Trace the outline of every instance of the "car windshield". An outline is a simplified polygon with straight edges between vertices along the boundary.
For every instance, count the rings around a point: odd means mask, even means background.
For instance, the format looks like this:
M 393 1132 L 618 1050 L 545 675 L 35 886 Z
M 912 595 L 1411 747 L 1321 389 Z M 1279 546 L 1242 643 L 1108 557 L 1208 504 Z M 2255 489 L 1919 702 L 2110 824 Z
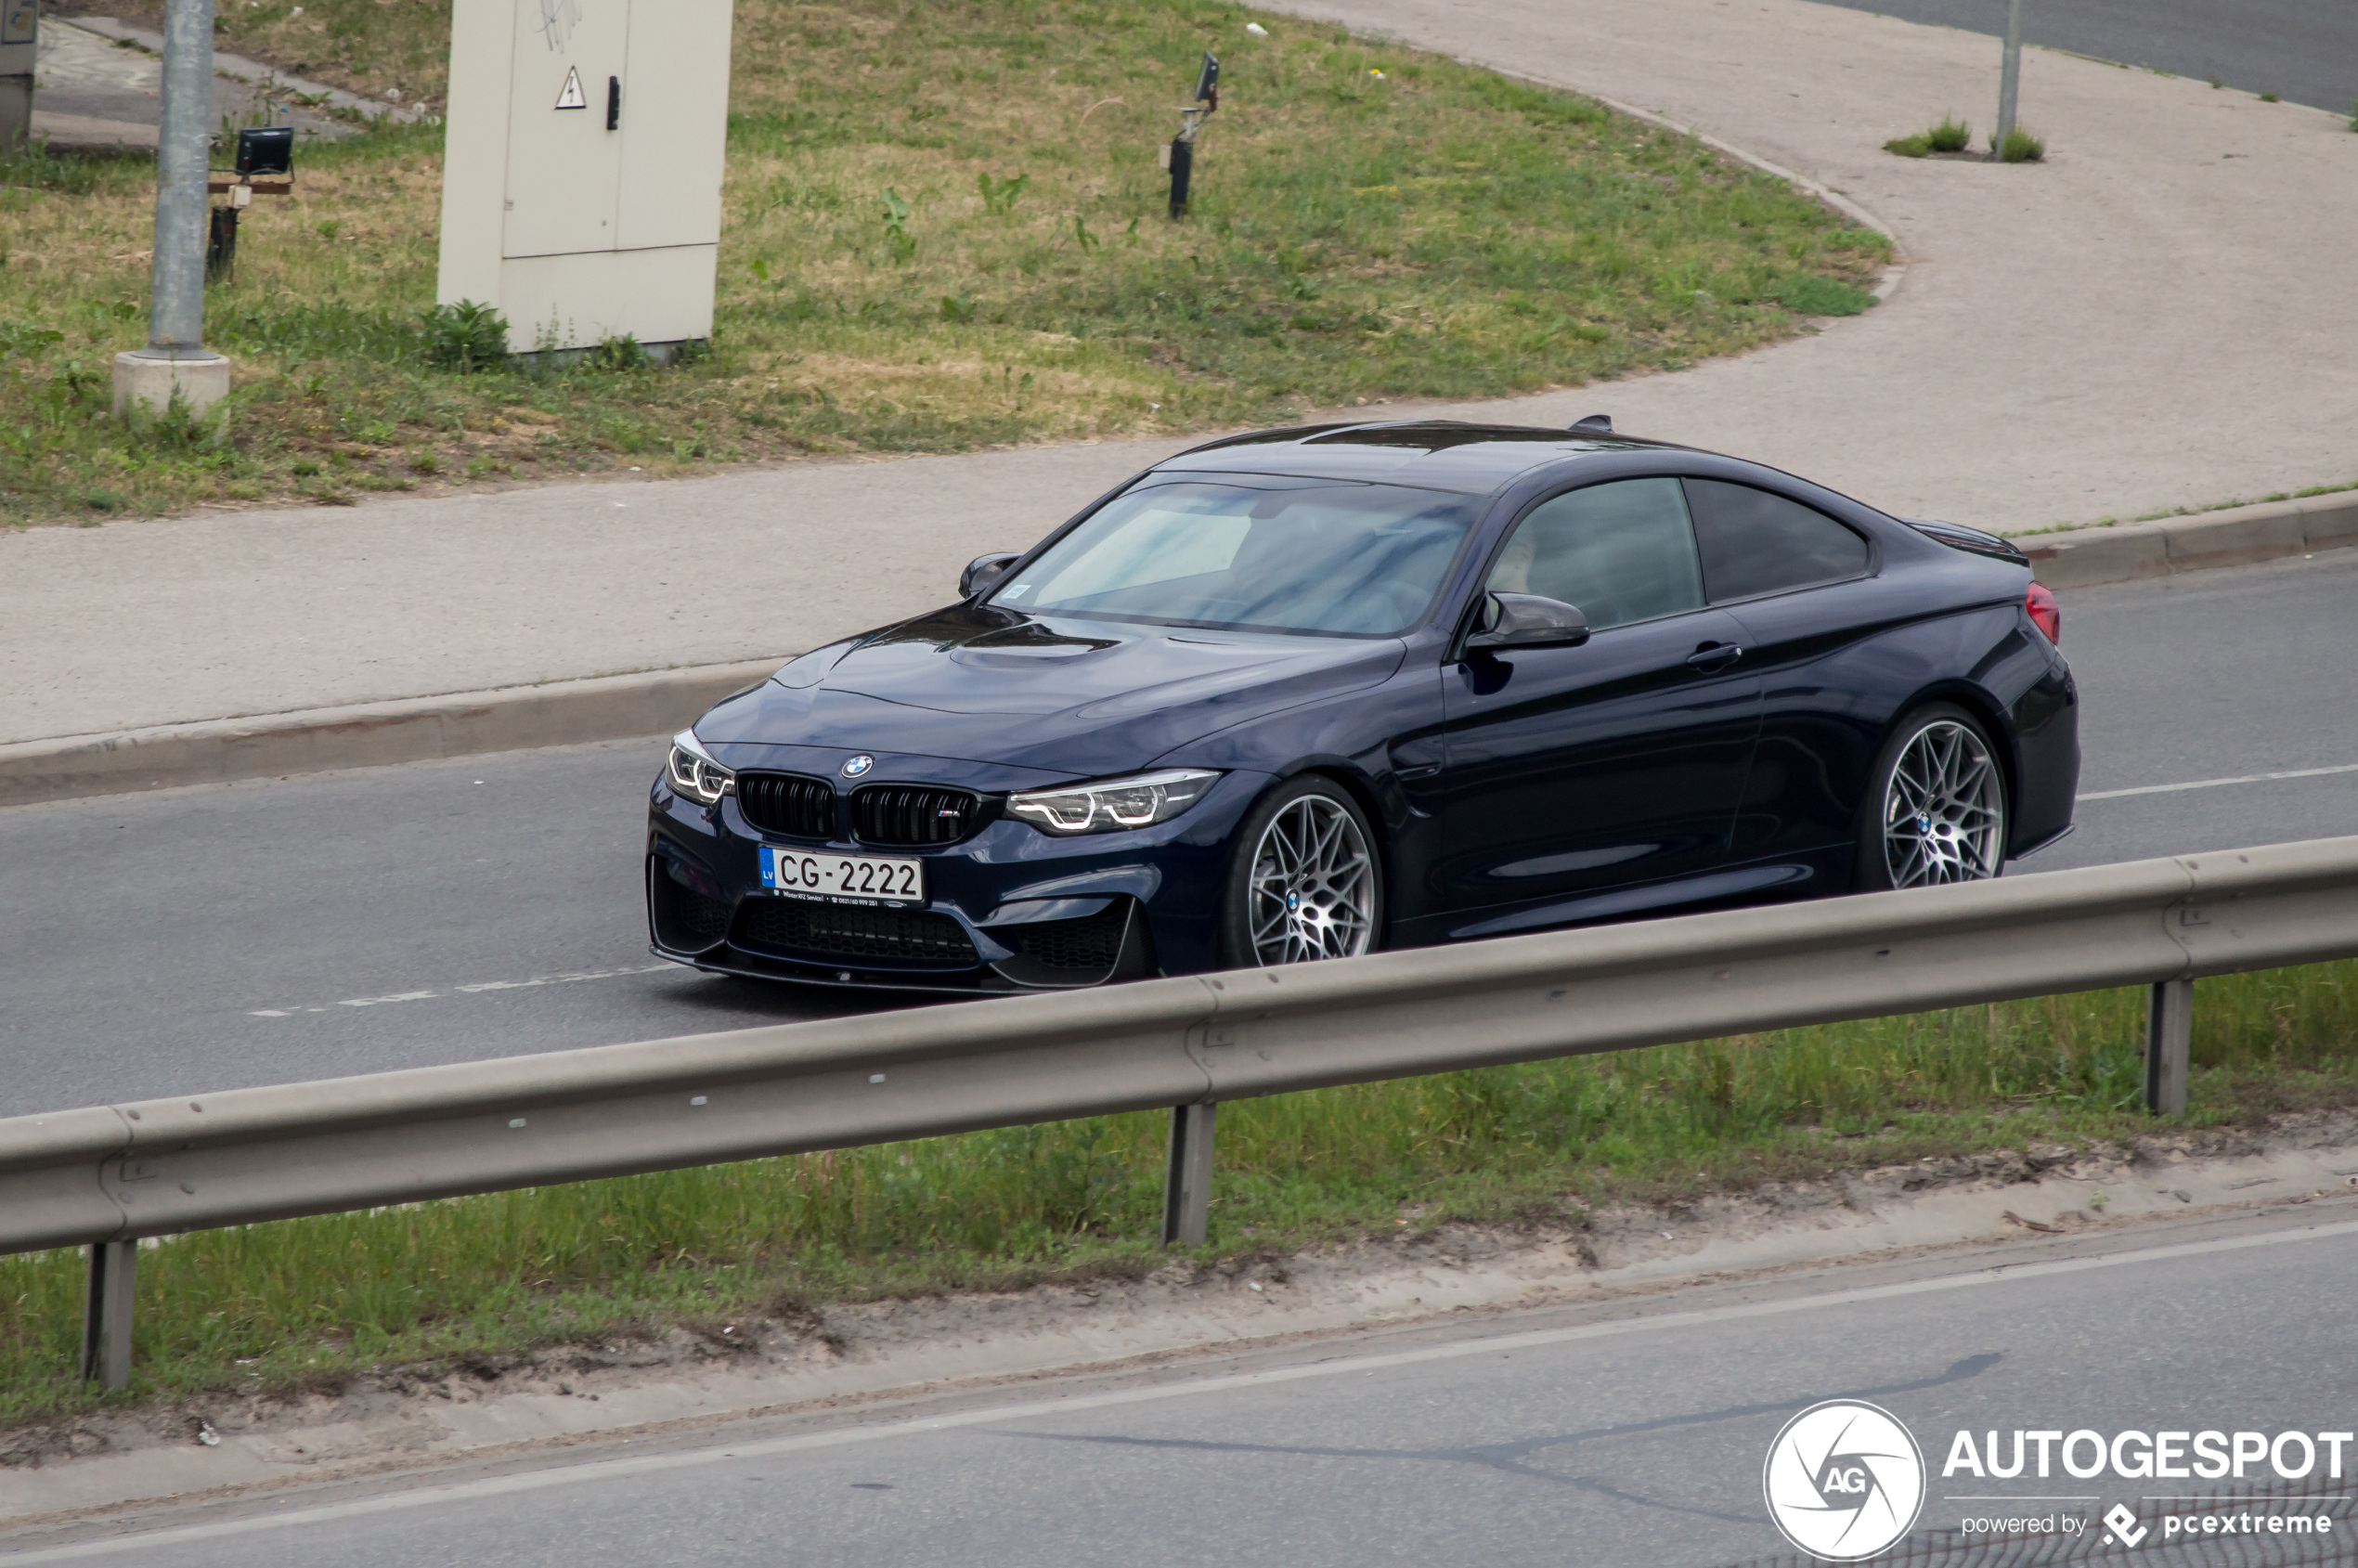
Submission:
M 990 599 L 993 605 L 1041 614 L 1331 635 L 1393 636 L 1424 617 L 1476 515 L 1471 498 L 1391 486 L 1269 480 L 1154 484 L 1118 498 L 1053 545 Z

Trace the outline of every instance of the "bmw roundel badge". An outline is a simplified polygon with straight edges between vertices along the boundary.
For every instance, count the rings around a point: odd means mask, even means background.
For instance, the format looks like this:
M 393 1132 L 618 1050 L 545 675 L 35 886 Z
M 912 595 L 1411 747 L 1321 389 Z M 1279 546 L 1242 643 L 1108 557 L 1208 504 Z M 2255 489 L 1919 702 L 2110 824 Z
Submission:
M 871 770 L 875 762 L 872 755 L 861 754 L 849 758 L 843 765 L 840 772 L 847 778 L 856 778 L 863 775 Z

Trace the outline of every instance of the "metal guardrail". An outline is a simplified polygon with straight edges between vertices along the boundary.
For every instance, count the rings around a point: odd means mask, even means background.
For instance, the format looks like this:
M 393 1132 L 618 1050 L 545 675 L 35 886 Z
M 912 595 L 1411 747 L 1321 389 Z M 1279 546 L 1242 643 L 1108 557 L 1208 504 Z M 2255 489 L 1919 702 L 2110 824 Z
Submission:
M 1164 1239 L 1199 1244 L 1204 1237 L 1213 1108 L 1220 1100 L 2121 985 L 2151 985 L 2147 1102 L 2159 1112 L 2183 1111 L 2194 978 L 2358 955 L 2358 836 L 1526 936 L 1283 968 L 1208 975 L 0 1120 L 0 1252 L 93 1245 L 87 1371 L 118 1387 L 127 1371 L 129 1284 L 136 1238 L 317 1213 L 1122 1111 L 1174 1107 Z

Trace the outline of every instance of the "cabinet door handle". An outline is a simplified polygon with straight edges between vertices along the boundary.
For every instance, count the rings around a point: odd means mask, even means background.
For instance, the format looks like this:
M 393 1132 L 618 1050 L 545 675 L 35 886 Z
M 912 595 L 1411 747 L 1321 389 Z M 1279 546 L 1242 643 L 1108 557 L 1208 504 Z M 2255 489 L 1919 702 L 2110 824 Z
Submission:
M 620 87 L 618 76 L 609 76 L 606 112 L 606 128 L 610 131 L 618 129 L 620 107 Z

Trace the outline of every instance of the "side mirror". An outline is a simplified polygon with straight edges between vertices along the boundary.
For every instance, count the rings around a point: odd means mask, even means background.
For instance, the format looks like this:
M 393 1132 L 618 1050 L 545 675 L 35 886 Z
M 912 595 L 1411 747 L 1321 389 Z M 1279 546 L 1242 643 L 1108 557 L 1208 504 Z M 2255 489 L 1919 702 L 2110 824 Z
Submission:
M 994 587 L 1009 567 L 1021 558 L 1022 552 L 997 552 L 978 557 L 964 569 L 959 582 L 959 595 L 962 600 L 970 600 Z
M 1578 645 L 1589 640 L 1590 629 L 1583 613 L 1575 606 L 1541 596 L 1510 592 L 1488 593 L 1475 629 L 1465 644 L 1469 651 Z

